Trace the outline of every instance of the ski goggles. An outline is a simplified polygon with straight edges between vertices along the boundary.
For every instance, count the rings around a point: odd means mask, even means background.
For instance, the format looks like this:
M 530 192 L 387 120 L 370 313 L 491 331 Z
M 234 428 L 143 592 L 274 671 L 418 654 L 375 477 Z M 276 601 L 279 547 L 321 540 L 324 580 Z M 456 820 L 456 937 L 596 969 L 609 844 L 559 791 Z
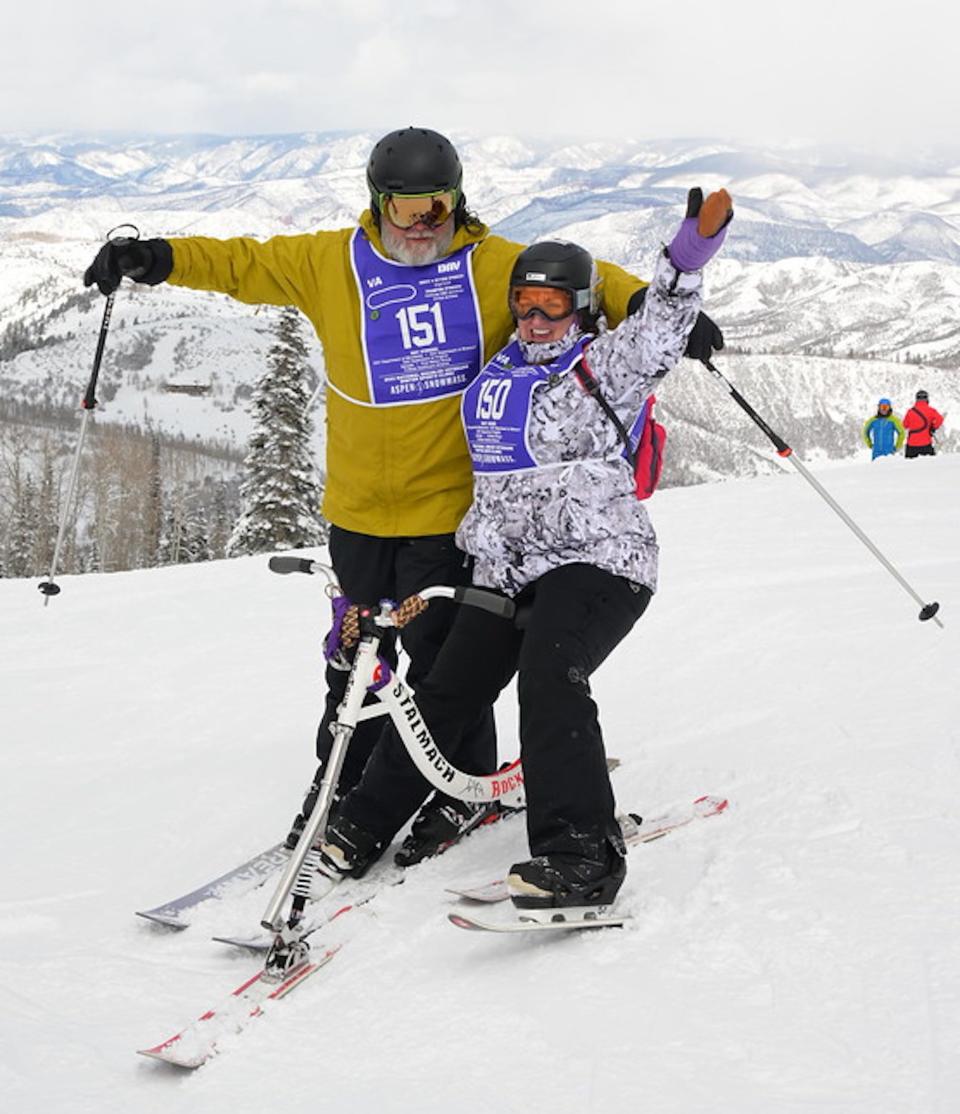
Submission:
M 888 404 L 880 404 L 878 407 L 878 413 L 885 414 L 891 412 L 892 407 Z
M 380 211 L 385 214 L 392 224 L 402 229 L 408 229 L 421 222 L 433 228 L 442 225 L 454 213 L 458 199 L 458 191 L 441 191 L 423 194 L 379 194 Z
M 519 285 L 509 288 L 509 307 L 516 320 L 525 320 L 537 311 L 549 321 L 560 321 L 574 312 L 573 296 L 571 292 L 562 288 L 546 286 Z

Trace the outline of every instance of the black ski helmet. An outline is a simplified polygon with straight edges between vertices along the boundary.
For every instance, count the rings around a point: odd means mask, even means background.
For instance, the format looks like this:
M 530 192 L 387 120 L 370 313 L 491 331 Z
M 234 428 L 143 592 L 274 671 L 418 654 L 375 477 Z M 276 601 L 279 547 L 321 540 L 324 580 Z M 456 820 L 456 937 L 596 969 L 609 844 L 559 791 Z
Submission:
M 528 247 L 518 255 L 511 273 L 509 287 L 528 285 L 555 287 L 569 291 L 573 297 L 574 311 L 584 311 L 592 317 L 599 312 L 599 278 L 596 266 L 590 253 L 580 246 L 568 241 L 542 241 Z
M 462 223 L 465 204 L 461 189 L 462 181 L 462 166 L 455 148 L 446 137 L 433 130 L 412 126 L 386 134 L 373 148 L 367 165 L 367 182 L 370 193 L 370 207 L 379 225 L 380 217 L 380 194 L 423 194 L 450 190 L 456 194 L 455 218 L 458 226 Z
M 918 390 L 915 396 L 915 400 L 918 401 L 925 400 L 925 401 L 929 400 L 929 393 L 925 390 Z

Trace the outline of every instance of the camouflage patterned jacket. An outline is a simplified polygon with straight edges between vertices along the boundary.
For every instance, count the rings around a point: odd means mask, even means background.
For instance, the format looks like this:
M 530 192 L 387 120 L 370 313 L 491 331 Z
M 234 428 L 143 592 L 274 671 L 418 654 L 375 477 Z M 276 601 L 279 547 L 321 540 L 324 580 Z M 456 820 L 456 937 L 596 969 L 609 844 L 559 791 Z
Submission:
M 535 390 L 531 401 L 528 434 L 530 453 L 538 466 L 521 471 L 474 474 L 474 499 L 457 533 L 458 544 L 475 558 L 474 583 L 514 594 L 551 569 L 567 564 L 586 562 L 657 590 L 658 544 L 644 503 L 636 499 L 632 472 L 617 431 L 596 400 L 584 393 L 572 370 Z M 603 331 L 587 347 L 585 359 L 604 395 L 628 429 L 660 377 L 678 363 L 701 305 L 701 273 L 678 274 L 665 256 L 661 256 L 642 311 L 627 318 L 615 330 Z M 568 337 L 568 348 L 578 338 Z

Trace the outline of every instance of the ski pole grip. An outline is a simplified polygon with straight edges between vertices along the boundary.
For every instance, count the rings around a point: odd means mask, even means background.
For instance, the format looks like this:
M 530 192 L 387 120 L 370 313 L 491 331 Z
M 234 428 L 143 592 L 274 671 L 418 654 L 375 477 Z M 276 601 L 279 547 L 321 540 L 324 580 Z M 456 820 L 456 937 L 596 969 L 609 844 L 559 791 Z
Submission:
M 278 574 L 303 573 L 312 574 L 314 562 L 310 559 L 294 557 L 273 556 L 269 559 L 268 566 L 271 571 Z
M 457 587 L 454 591 L 454 598 L 457 602 L 483 609 L 505 619 L 513 619 L 516 610 L 514 602 L 508 598 L 486 590 L 470 587 Z

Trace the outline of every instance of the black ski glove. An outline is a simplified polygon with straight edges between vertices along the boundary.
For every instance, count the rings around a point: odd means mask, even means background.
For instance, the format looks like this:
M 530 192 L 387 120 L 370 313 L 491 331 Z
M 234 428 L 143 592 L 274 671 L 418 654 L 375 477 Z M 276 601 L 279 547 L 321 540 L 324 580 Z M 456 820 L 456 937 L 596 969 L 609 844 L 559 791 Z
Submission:
M 714 351 L 721 351 L 724 346 L 724 338 L 721 330 L 711 318 L 703 312 L 699 312 L 694 325 L 688 337 L 684 356 L 699 361 L 710 360 Z M 627 309 L 628 315 L 640 311 L 643 307 L 647 288 L 645 287 L 632 294 Z
M 102 294 L 109 295 L 118 288 L 123 277 L 129 277 L 138 282 L 155 285 L 166 280 L 172 271 L 173 263 L 172 247 L 166 240 L 158 239 L 144 241 L 129 239 L 117 239 L 104 244 L 84 274 L 84 283 L 86 287 L 96 284 Z
M 685 352 L 685 357 L 702 362 L 711 360 L 714 351 L 721 351 L 724 347 L 724 339 L 722 331 L 712 319 L 704 313 L 700 312 L 688 337 Z

